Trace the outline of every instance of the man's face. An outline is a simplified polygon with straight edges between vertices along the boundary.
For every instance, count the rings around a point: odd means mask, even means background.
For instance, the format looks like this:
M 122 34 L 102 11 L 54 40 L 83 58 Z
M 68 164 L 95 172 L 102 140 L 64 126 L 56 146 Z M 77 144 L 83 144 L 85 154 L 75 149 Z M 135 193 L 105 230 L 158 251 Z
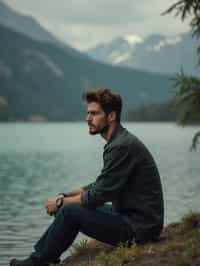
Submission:
M 108 130 L 109 126 L 109 123 L 108 118 L 106 114 L 98 103 L 94 102 L 92 102 L 87 104 L 87 116 L 86 120 L 88 124 L 89 128 L 89 133 L 93 135 L 103 133 Z

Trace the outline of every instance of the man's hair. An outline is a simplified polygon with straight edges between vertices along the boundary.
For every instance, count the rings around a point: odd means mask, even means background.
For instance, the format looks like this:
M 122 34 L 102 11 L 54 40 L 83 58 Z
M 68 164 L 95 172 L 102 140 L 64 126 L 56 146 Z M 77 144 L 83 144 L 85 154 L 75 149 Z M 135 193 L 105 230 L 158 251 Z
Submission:
M 108 114 L 113 111 L 117 112 L 116 113 L 116 121 L 119 122 L 120 122 L 121 113 L 122 105 L 122 100 L 120 95 L 112 92 L 110 89 L 104 88 L 100 88 L 96 90 L 89 90 L 83 93 L 82 95 L 82 99 L 87 103 L 95 102 L 99 104 L 105 113 Z

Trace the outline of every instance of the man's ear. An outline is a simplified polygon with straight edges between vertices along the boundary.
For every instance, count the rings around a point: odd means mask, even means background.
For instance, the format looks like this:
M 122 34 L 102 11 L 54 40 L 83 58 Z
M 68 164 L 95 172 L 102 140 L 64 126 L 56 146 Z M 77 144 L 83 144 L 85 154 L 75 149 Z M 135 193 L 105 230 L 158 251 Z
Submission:
M 115 111 L 111 111 L 108 115 L 108 119 L 110 123 L 111 122 L 116 121 L 116 112 Z

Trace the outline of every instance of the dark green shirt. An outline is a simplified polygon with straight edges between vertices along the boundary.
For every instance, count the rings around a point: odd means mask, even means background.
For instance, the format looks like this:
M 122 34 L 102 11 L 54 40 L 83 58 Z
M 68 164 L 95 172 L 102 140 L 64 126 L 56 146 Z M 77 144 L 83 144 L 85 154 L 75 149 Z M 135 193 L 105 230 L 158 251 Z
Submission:
M 112 209 L 116 212 L 121 213 L 126 221 L 131 227 L 135 235 L 137 242 L 144 242 L 158 237 L 163 227 L 164 212 L 162 188 L 159 173 L 154 160 L 151 154 L 142 142 L 135 136 L 129 132 L 119 124 L 113 133 L 110 139 L 104 147 L 104 151 L 103 155 L 104 165 L 102 170 L 95 182 L 85 187 L 85 192 L 82 193 L 81 198 L 82 205 L 87 208 L 94 209 L 107 202 L 112 202 Z

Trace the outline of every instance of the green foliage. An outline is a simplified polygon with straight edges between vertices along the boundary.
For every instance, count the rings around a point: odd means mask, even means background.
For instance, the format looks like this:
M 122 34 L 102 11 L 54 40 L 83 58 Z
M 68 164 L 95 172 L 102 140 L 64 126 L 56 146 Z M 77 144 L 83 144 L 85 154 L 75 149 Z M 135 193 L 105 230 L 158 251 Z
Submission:
M 200 239 L 200 231 L 197 231 L 193 236 L 193 238 L 189 239 L 189 240 L 185 249 L 178 255 L 174 258 L 174 262 L 173 265 L 176 266 L 191 266 L 194 261 L 194 260 L 199 258 L 200 256 L 200 251 L 199 247 Z
M 200 4 L 199 0 L 179 0 L 179 1 L 175 3 L 167 10 L 163 13 L 164 15 L 172 12 L 175 11 L 175 16 L 181 16 L 181 20 L 183 21 L 187 18 L 191 19 L 190 20 L 190 26 L 192 30 L 193 35 L 197 37 L 200 37 L 200 15 L 199 17 Z
M 111 265 L 112 261 L 112 257 L 110 255 L 103 251 L 104 252 L 100 252 L 100 254 L 96 256 L 96 261 L 106 266 L 107 266 Z
M 200 122 L 200 79 L 196 77 L 189 77 L 185 75 L 183 71 L 181 71 L 181 73 L 176 75 L 175 79 L 175 85 L 177 89 L 175 99 L 175 106 L 178 112 L 178 120 L 180 124 L 184 125 L 189 122 L 187 121 L 192 121 L 198 123 Z M 192 141 L 191 150 L 196 149 L 200 133 L 200 132 L 196 132 L 194 136 Z
M 175 105 L 178 110 L 180 115 L 179 122 L 184 125 L 191 117 L 191 116 L 200 122 L 200 79 L 196 77 L 189 77 L 185 75 L 183 71 L 175 77 L 175 84 L 177 88 L 176 99 L 176 103 Z M 190 19 L 190 25 L 193 36 L 199 39 L 200 35 L 200 0 L 180 0 L 174 4 L 167 10 L 162 14 L 167 14 L 175 11 L 175 16 L 181 16 L 181 20 Z M 193 138 L 191 149 L 196 149 L 197 144 L 200 137 L 200 131 L 197 131 Z M 197 50 L 200 57 L 200 45 Z
M 176 105 L 182 113 L 182 115 L 180 119 L 181 124 L 184 124 L 195 114 L 199 115 L 199 118 L 197 115 L 197 118 L 200 122 L 200 79 L 196 77 L 187 77 L 182 70 L 181 73 L 176 75 L 175 82 L 175 86 L 177 87 L 176 98 Z
M 185 231 L 186 229 L 186 231 L 198 228 L 200 228 L 200 213 L 199 213 L 192 211 L 186 215 L 182 218 L 182 225 Z
M 136 244 L 134 244 L 130 247 L 127 247 L 127 245 L 121 244 L 120 244 L 110 252 L 108 253 L 104 252 L 100 252 L 100 253 L 95 259 L 101 264 L 99 265 L 110 266 L 114 266 L 112 265 L 119 266 L 124 265 L 125 262 L 129 260 L 129 258 L 132 258 L 136 256 L 137 254 L 137 248 Z

